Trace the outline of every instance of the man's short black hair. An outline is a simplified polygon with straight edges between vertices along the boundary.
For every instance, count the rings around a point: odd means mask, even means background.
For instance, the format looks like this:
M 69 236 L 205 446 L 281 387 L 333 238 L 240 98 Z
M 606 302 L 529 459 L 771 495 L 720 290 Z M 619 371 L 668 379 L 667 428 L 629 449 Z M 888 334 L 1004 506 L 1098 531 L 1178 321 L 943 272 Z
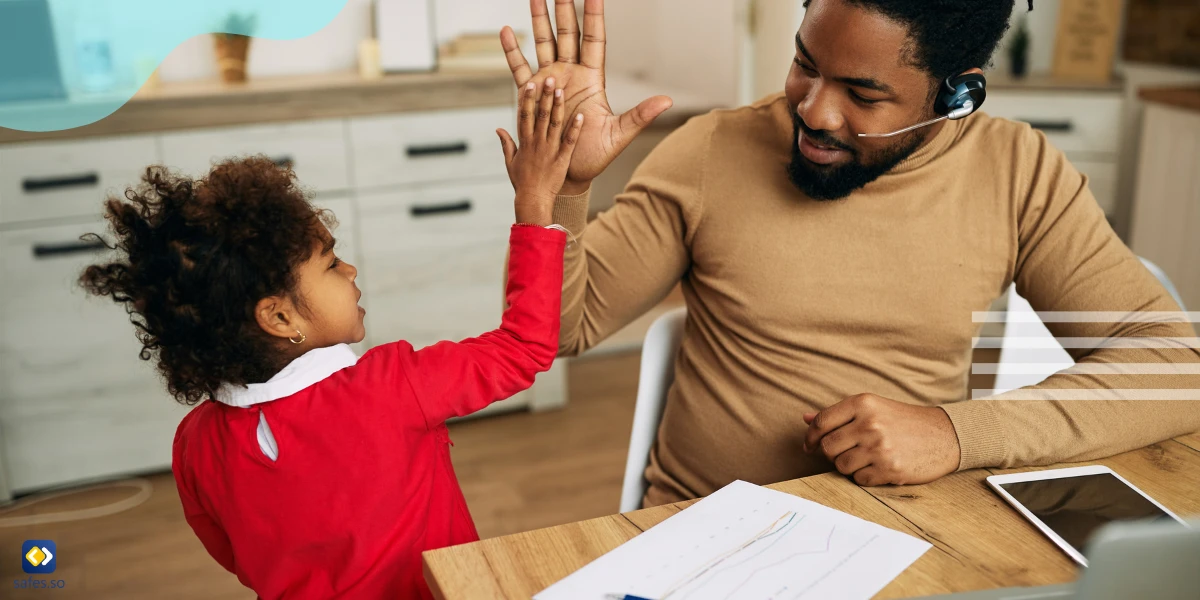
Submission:
M 906 50 L 907 57 L 915 66 L 925 71 L 938 80 L 961 73 L 971 68 L 985 68 L 1007 29 L 1015 0 L 843 0 L 850 3 L 879 13 L 908 27 L 911 44 Z M 1030 11 L 1034 1 L 1028 0 Z M 810 0 L 804 0 L 806 8 Z

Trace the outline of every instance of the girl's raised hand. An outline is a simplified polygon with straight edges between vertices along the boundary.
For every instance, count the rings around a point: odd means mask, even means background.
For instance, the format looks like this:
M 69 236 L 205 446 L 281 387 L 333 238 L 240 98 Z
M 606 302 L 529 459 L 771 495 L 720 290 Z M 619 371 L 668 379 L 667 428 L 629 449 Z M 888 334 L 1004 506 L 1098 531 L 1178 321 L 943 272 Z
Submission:
M 563 90 L 555 87 L 555 78 L 547 78 L 540 91 L 536 84 L 530 81 L 522 91 L 518 113 L 518 145 L 504 129 L 496 130 L 502 144 L 509 178 L 516 192 L 515 207 L 517 222 L 544 226 L 552 223 L 551 215 L 555 199 L 562 187 L 583 125 L 583 114 L 578 114 L 569 124 L 565 123 L 565 102 Z

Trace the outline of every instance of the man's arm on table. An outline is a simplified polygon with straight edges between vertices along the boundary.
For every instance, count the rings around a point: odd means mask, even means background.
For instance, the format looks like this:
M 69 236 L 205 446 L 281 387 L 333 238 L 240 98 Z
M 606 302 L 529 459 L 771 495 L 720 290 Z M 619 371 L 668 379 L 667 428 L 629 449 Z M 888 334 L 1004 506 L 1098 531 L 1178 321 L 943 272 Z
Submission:
M 589 349 L 660 302 L 680 280 L 690 265 L 690 247 L 702 219 L 704 184 L 712 119 L 701 118 L 692 120 L 662 141 L 638 168 L 624 192 L 616 197 L 614 206 L 587 224 L 589 194 L 558 197 L 554 212 L 554 222 L 567 228 L 577 243 L 569 243 L 565 255 L 559 355 L 576 355 Z
M 1086 184 L 1085 178 L 1039 132 L 1027 151 L 1038 154 L 1038 167 L 1028 185 L 1029 194 L 1019 217 L 1018 251 L 1014 279 L 1018 293 L 1037 311 L 1127 311 L 1130 317 L 1120 322 L 1045 322 L 1055 337 L 1118 338 L 1154 338 L 1138 348 L 1067 348 L 1077 366 L 1052 375 L 1040 384 L 989 399 L 963 401 L 942 406 L 953 422 L 961 447 L 960 469 L 990 466 L 1009 467 L 1095 459 L 1134 449 L 1200 429 L 1200 401 L 1163 399 L 1167 394 L 1145 394 L 1145 399 L 1101 399 L 1103 390 L 1200 390 L 1200 376 L 1183 374 L 1130 374 L 1129 363 L 1171 364 L 1200 363 L 1200 349 L 1162 338 L 1195 338 L 1194 326 L 1186 322 L 1138 322 L 1138 314 L 1150 311 L 1180 311 L 1179 305 L 1112 230 Z M 1017 400 L 1032 395 L 1058 399 Z

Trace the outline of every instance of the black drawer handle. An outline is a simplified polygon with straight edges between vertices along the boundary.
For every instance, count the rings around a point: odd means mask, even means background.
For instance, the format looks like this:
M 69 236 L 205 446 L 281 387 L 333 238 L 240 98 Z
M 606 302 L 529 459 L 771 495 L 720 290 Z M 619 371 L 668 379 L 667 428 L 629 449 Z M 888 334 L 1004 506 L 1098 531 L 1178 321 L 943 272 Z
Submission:
M 72 187 L 94 186 L 99 183 L 99 174 L 94 172 L 80 174 L 47 178 L 25 178 L 22 183 L 23 190 L 27 192 L 42 191 L 53 189 Z
M 283 155 L 278 157 L 272 157 L 271 159 L 274 163 L 276 165 L 282 168 L 290 168 L 294 166 L 294 160 L 292 156 L 288 155 Z
M 415 205 L 410 208 L 410 212 L 413 217 L 417 218 L 442 214 L 459 213 L 470 212 L 473 203 L 469 200 L 461 200 L 461 201 L 430 205 Z
M 1045 121 L 1021 119 L 1026 122 L 1034 129 L 1050 132 L 1070 132 L 1074 129 L 1071 121 Z
M 457 154 L 464 154 L 468 151 L 469 147 L 466 142 L 451 143 L 438 145 L 410 146 L 406 148 L 406 153 L 409 158 L 418 158 Z
M 33 253 L 36 258 L 40 259 L 58 257 L 70 255 L 100 252 L 110 248 L 102 241 L 91 240 L 87 241 L 47 244 L 35 244 L 33 247 Z

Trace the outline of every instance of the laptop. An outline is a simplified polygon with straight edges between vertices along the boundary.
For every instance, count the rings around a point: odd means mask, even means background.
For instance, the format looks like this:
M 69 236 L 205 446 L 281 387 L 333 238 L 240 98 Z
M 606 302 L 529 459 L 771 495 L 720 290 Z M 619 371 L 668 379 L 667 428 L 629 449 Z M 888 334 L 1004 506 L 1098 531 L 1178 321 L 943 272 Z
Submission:
M 1086 554 L 1090 567 L 1082 569 L 1077 582 L 1061 585 L 1005 588 L 925 597 L 940 600 L 1130 600 L 1195 600 L 1200 597 L 1200 521 L 1190 521 L 1190 528 L 1171 521 L 1113 523 L 1100 530 L 1089 544 Z

